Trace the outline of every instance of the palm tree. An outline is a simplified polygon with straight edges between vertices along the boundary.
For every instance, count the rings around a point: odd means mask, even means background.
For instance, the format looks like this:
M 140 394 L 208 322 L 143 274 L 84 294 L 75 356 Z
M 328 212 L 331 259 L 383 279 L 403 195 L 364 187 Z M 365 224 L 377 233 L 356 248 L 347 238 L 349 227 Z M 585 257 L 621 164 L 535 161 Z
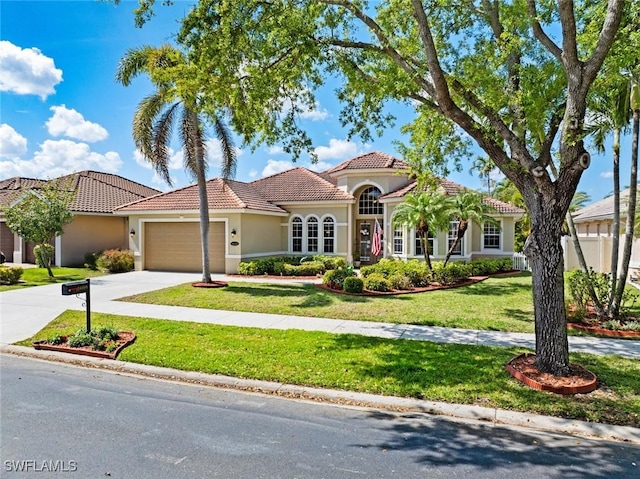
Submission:
M 393 219 L 394 226 L 407 226 L 414 229 L 419 236 L 425 261 L 429 270 L 433 269 L 432 268 L 428 243 L 429 234 L 445 230 L 448 224 L 450 205 L 449 197 L 443 192 L 431 190 L 427 190 L 407 195 L 403 203 L 397 206 L 394 212 Z
M 173 47 L 165 45 L 159 48 L 146 46 L 128 51 L 119 63 L 115 79 L 127 87 L 133 78 L 143 73 L 147 74 L 158 90 L 144 98 L 139 104 L 133 119 L 133 136 L 136 146 L 142 154 L 153 166 L 156 172 L 171 186 L 172 182 L 169 174 L 170 144 L 172 129 L 175 123 L 179 121 L 179 138 L 184 154 L 184 169 L 197 181 L 200 211 L 200 225 L 202 256 L 202 282 L 211 283 L 209 248 L 209 214 L 206 175 L 207 168 L 205 123 L 207 119 L 212 123 L 222 150 L 222 175 L 225 180 L 234 176 L 237 159 L 234 145 L 227 127 L 218 115 L 208 114 L 207 118 L 199 114 L 196 100 L 188 100 L 177 94 L 172 73 L 187 65 L 184 55 Z
M 516 222 L 515 228 L 514 251 L 522 251 L 525 243 L 530 233 L 531 228 L 531 224 L 529 215 L 521 193 L 508 178 L 504 178 L 502 181 L 498 182 L 491 197 L 524 209 L 525 213 L 521 219 Z
M 469 226 L 470 222 L 475 222 L 479 224 L 490 223 L 496 223 L 496 220 L 488 215 L 492 208 L 484 202 L 482 195 L 470 190 L 463 190 L 452 198 L 450 212 L 451 216 L 457 219 L 456 237 L 454 241 L 450 246 L 444 261 L 444 267 L 448 262 L 450 257 L 462 240 Z
M 478 157 L 473 161 L 472 165 L 469 170 L 470 175 L 477 171 L 479 179 L 486 181 L 487 193 L 490 197 L 492 194 L 492 189 L 495 185 L 495 181 L 493 180 L 491 176 L 494 171 L 496 171 L 496 166 L 492 159 L 487 157 Z

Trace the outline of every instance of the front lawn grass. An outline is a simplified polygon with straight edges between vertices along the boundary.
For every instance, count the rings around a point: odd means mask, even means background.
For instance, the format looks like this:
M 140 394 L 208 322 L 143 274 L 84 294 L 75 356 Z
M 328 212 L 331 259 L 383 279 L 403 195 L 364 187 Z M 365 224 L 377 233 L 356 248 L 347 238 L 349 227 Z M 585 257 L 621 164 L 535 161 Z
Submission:
M 123 298 L 123 301 L 214 309 L 342 319 L 501 331 L 534 333 L 534 322 L 530 275 L 526 273 L 516 277 L 491 278 L 473 285 L 451 289 L 393 296 L 371 297 L 336 294 L 307 284 L 290 285 L 273 282 L 266 284 L 243 282 L 232 282 L 225 288 L 196 288 L 186 284 Z
M 640 366 L 636 360 L 612 356 L 574 354 L 570 359 L 594 372 L 603 384 L 600 389 L 590 394 L 564 397 L 527 388 L 509 376 L 504 369 L 504 364 L 512 357 L 524 351 L 520 348 L 502 348 L 479 346 L 439 344 L 407 340 L 395 340 L 363 336 L 294 330 L 270 330 L 120 316 L 95 313 L 93 319 L 96 326 L 113 326 L 120 330 L 134 330 L 137 336 L 136 342 L 121 352 L 119 360 L 183 370 L 281 382 L 309 386 L 477 405 L 583 420 L 640 427 Z M 66 311 L 33 337 L 19 344 L 30 345 L 32 340 L 45 339 L 56 334 L 71 333 L 85 326 L 85 314 L 80 311 Z
M 16 289 L 73 281 L 104 275 L 105 273 L 85 268 L 57 267 L 52 267 L 55 278 L 49 278 L 48 273 L 46 268 L 33 268 L 29 267 L 24 269 L 20 283 L 13 285 L 0 285 L 0 292 Z

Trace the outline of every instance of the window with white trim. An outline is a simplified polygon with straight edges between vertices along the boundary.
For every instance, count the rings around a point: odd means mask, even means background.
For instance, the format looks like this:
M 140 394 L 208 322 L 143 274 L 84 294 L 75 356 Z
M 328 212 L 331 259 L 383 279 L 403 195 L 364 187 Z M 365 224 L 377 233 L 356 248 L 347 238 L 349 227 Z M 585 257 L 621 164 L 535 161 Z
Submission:
M 484 249 L 500 249 L 501 247 L 500 241 L 501 237 L 500 232 L 500 224 L 498 223 L 486 222 L 488 223 L 484 223 L 483 230 L 483 245 Z
M 292 252 L 302 253 L 303 233 L 303 220 L 299 217 L 295 217 L 292 221 L 291 229 L 292 241 Z
M 393 254 L 403 254 L 404 246 L 403 230 L 403 226 L 398 226 L 394 229 L 393 238 Z
M 378 200 L 379 195 L 380 197 L 381 191 L 376 187 L 372 186 L 365 189 L 361 194 L 359 198 L 358 207 L 359 214 L 364 215 L 383 215 L 383 206 Z
M 318 235 L 319 231 L 317 218 L 313 217 L 307 218 L 307 252 L 314 253 L 318 253 Z
M 449 223 L 449 228 L 447 236 L 447 248 L 450 250 L 456 239 L 459 220 L 455 219 Z M 457 246 L 456 246 L 452 252 L 452 255 L 463 255 L 463 239 L 461 239 Z
M 416 256 L 420 255 L 421 256 L 423 255 L 423 251 L 422 246 L 420 235 L 414 232 L 415 254 Z M 433 233 L 429 232 L 427 243 L 428 250 L 430 255 L 433 255 L 434 249 L 435 248 L 434 243 L 434 238 Z
M 323 253 L 334 253 L 335 247 L 335 222 L 333 218 L 327 217 L 323 219 Z

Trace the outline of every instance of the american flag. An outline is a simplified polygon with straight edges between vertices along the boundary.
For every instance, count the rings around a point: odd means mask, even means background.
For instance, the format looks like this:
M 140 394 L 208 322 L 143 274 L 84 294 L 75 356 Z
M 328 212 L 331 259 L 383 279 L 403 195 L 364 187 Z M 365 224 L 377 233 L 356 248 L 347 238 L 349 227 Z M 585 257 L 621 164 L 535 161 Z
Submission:
M 371 250 L 372 255 L 377 256 L 381 255 L 382 249 L 382 229 L 377 219 L 376 218 L 373 234 Z

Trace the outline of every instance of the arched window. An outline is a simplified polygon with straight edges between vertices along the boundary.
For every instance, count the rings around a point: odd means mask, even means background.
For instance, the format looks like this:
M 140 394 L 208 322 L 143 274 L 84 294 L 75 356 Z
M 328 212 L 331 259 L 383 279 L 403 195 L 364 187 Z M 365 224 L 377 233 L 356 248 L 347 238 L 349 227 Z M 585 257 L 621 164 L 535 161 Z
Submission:
M 303 230 L 303 223 L 301 217 L 296 217 L 292 219 L 291 227 L 292 247 L 292 251 L 300 253 L 302 252 Z
M 359 214 L 364 215 L 383 215 L 383 205 L 378 202 L 378 198 L 382 192 L 376 187 L 372 186 L 365 189 L 361 194 L 359 198 Z
M 314 253 L 318 253 L 318 235 L 319 231 L 318 224 L 318 219 L 314 217 L 310 217 L 307 221 L 307 252 Z
M 335 246 L 335 223 L 332 217 L 326 217 L 323 221 L 323 253 L 333 253 Z

